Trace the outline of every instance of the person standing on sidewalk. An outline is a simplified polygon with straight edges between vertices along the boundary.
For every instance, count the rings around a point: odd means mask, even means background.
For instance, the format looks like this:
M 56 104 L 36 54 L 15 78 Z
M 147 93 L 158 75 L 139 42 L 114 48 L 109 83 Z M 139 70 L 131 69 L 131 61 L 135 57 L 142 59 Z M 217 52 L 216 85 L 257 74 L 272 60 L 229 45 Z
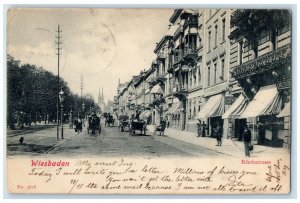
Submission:
M 197 135 L 198 133 L 197 137 L 200 137 L 202 134 L 202 125 L 200 120 L 197 121 L 200 121 L 196 124 L 197 126 Z
M 201 127 L 202 129 L 202 137 L 206 137 L 206 130 L 208 129 L 207 126 L 203 120 L 203 123 Z
M 222 131 L 220 123 L 218 123 L 215 129 L 216 131 L 215 130 L 216 134 L 217 144 L 216 146 L 221 146 L 222 144 Z
M 250 157 L 250 151 L 249 149 L 251 141 L 251 132 L 246 124 L 245 129 L 243 135 L 245 150 L 245 156 Z

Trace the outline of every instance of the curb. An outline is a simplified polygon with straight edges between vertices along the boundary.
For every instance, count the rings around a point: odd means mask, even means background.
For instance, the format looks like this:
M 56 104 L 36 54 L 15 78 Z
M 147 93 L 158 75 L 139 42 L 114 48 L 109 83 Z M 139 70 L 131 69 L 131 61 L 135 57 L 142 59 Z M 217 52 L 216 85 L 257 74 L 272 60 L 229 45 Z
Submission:
M 232 157 L 237 157 L 231 154 L 226 153 L 214 150 L 210 148 L 204 147 L 205 146 L 195 144 L 181 140 L 168 136 L 164 135 L 166 137 L 179 141 L 189 144 L 195 145 L 196 146 L 201 147 L 208 150 L 221 154 L 222 154 Z M 154 131 L 148 129 L 147 131 L 154 133 Z

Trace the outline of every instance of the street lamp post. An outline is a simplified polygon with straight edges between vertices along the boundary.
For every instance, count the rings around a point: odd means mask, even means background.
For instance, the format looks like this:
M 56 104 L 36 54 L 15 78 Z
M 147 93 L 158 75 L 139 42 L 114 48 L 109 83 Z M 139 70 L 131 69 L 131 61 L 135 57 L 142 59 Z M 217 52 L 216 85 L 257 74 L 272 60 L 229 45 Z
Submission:
M 59 93 L 59 96 L 61 108 L 61 139 L 64 139 L 63 134 L 63 104 L 65 96 L 63 91 L 62 89 Z
M 82 106 L 82 122 L 85 127 L 85 120 L 84 122 L 85 115 L 85 111 L 84 113 L 85 109 L 85 105 L 83 101 Z

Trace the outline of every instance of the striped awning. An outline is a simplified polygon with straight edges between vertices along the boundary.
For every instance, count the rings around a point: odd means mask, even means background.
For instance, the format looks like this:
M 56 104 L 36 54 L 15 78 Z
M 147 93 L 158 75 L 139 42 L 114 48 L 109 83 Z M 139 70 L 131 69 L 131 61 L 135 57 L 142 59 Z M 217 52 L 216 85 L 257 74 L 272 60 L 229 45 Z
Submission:
M 261 87 L 252 100 L 241 115 L 240 118 L 250 118 L 265 115 L 275 115 L 279 113 L 281 109 L 281 107 L 282 101 L 276 86 L 276 84 L 272 85 Z
M 222 115 L 224 112 L 224 98 L 222 94 L 217 94 L 219 95 L 212 96 L 210 97 L 202 109 L 195 118 L 198 119 L 205 119 L 211 117 L 222 116 Z
M 150 93 L 153 94 L 163 94 L 163 91 L 159 84 L 157 84 L 152 88 Z
M 233 118 L 238 118 L 244 111 L 247 106 L 248 102 L 248 100 L 242 93 L 236 100 L 223 115 L 222 118 L 222 119 Z
M 173 103 L 172 107 L 170 107 L 166 113 L 167 114 L 174 114 L 176 111 L 177 110 L 180 108 L 180 104 L 182 103 L 178 102 L 177 103 Z
M 140 114 L 140 118 L 144 120 L 147 120 L 151 115 L 151 111 L 150 110 L 146 110 L 144 111 Z
M 290 116 L 290 112 L 291 110 L 290 106 L 290 102 L 286 103 L 285 104 L 285 105 L 281 112 L 277 115 L 278 118 L 285 117 L 286 117 Z

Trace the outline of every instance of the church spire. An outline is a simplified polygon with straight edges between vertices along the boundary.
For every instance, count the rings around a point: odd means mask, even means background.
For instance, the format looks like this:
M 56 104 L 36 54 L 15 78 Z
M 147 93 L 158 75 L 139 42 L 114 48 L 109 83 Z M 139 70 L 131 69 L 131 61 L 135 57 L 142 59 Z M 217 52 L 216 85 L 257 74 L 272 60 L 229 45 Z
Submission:
M 102 86 L 102 95 L 101 97 L 102 99 L 103 104 L 104 102 L 103 89 L 103 88 Z

